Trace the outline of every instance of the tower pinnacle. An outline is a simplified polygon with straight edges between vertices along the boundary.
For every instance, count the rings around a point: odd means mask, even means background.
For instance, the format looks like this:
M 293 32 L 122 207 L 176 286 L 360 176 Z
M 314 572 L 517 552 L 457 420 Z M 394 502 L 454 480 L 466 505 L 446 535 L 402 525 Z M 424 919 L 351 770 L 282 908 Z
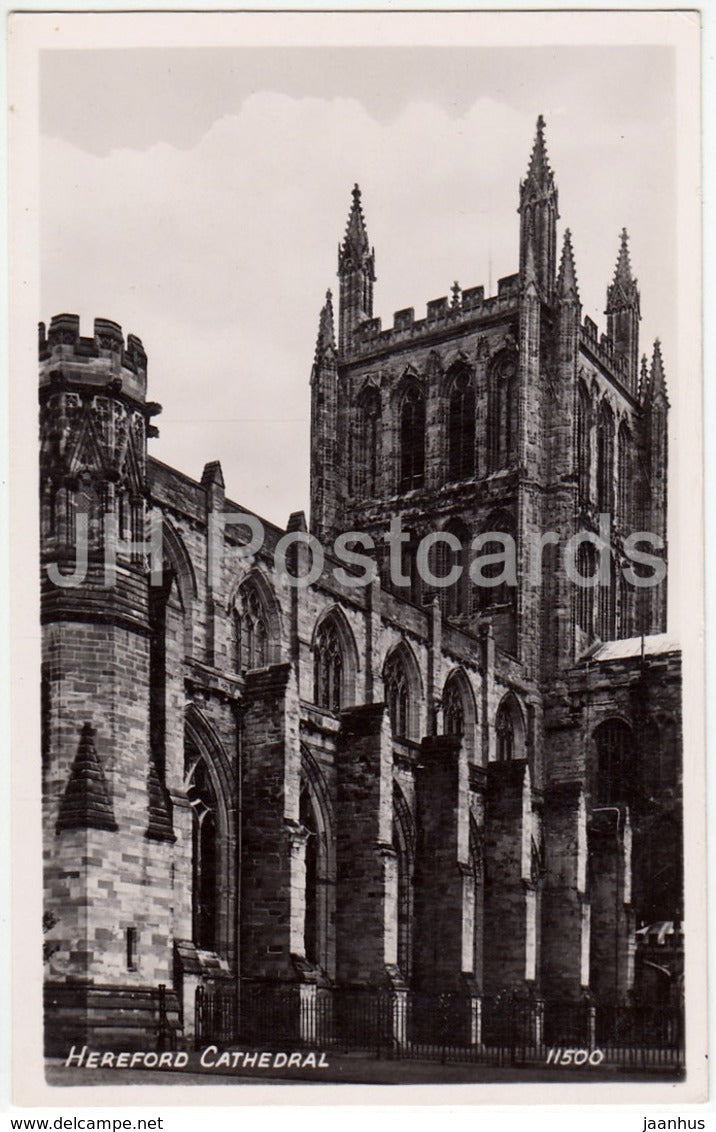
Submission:
M 352 191 L 352 200 L 344 237 L 338 249 L 338 274 L 340 282 L 339 325 L 339 348 L 341 352 L 350 352 L 353 332 L 360 324 L 373 317 L 373 285 L 375 281 L 374 251 L 369 242 L 362 207 L 360 186 L 356 183 Z
M 317 364 L 330 351 L 334 352 L 336 347 L 332 298 L 332 293 L 330 289 L 326 291 L 326 298 L 319 317 L 319 326 L 315 351 L 315 360 Z
M 548 158 L 544 134 L 545 126 L 545 121 L 541 113 L 537 119 L 536 132 L 525 182 L 525 187 L 529 184 L 542 190 L 554 188 L 554 181 Z
M 540 114 L 537 120 L 537 126 L 526 177 L 520 184 L 520 274 L 525 281 L 528 253 L 531 244 L 534 258 L 534 281 L 543 298 L 551 300 L 554 290 L 556 271 L 556 222 L 559 217 L 558 208 L 558 196 L 552 171 L 549 165 L 544 134 L 545 128 L 544 117 Z
M 632 274 L 629 252 L 627 229 L 623 228 L 620 235 L 620 244 L 612 283 L 608 285 L 606 298 L 607 332 L 614 345 L 615 355 L 621 360 L 628 385 L 633 394 L 637 392 L 639 359 L 638 340 L 640 313 L 640 298 L 636 280 Z
M 567 228 L 564 234 L 562 251 L 557 283 L 557 293 L 560 299 L 571 299 L 579 302 L 579 295 L 571 236 L 571 230 Z

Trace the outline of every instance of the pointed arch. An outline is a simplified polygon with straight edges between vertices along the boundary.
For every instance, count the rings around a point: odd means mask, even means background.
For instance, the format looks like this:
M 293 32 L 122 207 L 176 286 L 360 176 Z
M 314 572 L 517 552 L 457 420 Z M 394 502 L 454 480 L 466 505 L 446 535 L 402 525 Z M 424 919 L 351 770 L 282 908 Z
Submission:
M 614 505 L 614 415 L 606 397 L 601 400 L 597 416 L 597 504 L 601 512 L 613 515 Z
M 517 356 L 513 349 L 503 349 L 494 356 L 488 367 L 488 396 L 487 431 L 488 471 L 493 472 L 512 466 L 517 460 L 517 448 L 519 413 L 519 404 L 517 394 L 518 377 Z
M 192 938 L 197 946 L 214 951 L 228 959 L 235 948 L 235 857 L 236 833 L 234 816 L 235 783 L 230 761 L 214 729 L 194 704 L 186 709 L 184 727 L 184 760 L 185 790 L 192 814 L 192 866 L 191 881 L 192 903 Z
M 511 692 L 507 692 L 500 702 L 495 719 L 496 743 L 496 761 L 503 762 L 526 758 L 526 732 L 524 716 L 517 697 Z
M 446 377 L 447 397 L 447 457 L 448 483 L 473 479 L 475 474 L 476 410 L 476 400 L 474 375 L 466 360 L 459 360 L 452 365 Z
M 334 814 L 326 781 L 317 760 L 307 746 L 301 743 L 299 817 L 305 837 L 303 923 L 304 956 L 311 963 L 330 975 L 333 967 L 330 928 L 335 912 L 336 851 Z
M 443 615 L 450 618 L 457 618 L 468 615 L 471 611 L 471 587 L 469 573 L 469 552 L 471 540 L 471 534 L 466 524 L 460 518 L 454 518 L 445 523 L 441 530 L 453 537 L 459 544 L 459 549 L 451 547 L 445 542 L 437 542 L 433 549 L 431 568 L 436 577 L 443 578 L 449 576 L 454 569 L 460 570 L 456 582 L 438 589 Z
M 582 508 L 589 505 L 591 491 L 591 397 L 584 383 L 580 379 L 578 387 L 577 399 L 576 450 L 575 454 L 577 465 L 578 500 Z
M 423 689 L 419 666 L 412 650 L 406 641 L 402 640 L 387 653 L 383 668 L 383 677 L 385 692 L 385 699 L 389 714 L 393 737 L 405 739 L 417 739 L 420 726 L 420 705 L 423 700 Z
M 405 375 L 396 390 L 399 439 L 399 491 L 409 491 L 423 486 L 425 481 L 426 431 L 426 400 L 422 384 L 413 375 Z
M 197 598 L 197 583 L 192 561 L 182 537 L 168 518 L 164 517 L 162 523 L 162 552 L 165 572 L 170 571 L 175 579 L 183 617 L 183 648 L 186 656 L 192 657 L 194 651 L 193 628 L 195 603 Z
M 367 382 L 356 399 L 356 425 L 353 474 L 355 494 L 361 498 L 371 498 L 380 494 L 380 456 L 382 437 L 382 401 L 380 391 L 372 382 Z
M 244 672 L 280 662 L 282 632 L 280 608 L 272 586 L 261 569 L 255 566 L 238 583 L 230 600 L 228 612 L 231 618 L 233 665 L 236 672 Z
M 314 702 L 319 706 L 335 712 L 355 703 L 357 674 L 360 666 L 359 656 L 354 636 L 343 610 L 335 604 L 320 616 L 315 625 L 311 645 L 314 661 Z
M 497 645 L 513 655 L 517 646 L 517 586 L 509 583 L 508 577 L 496 585 L 474 584 L 471 588 L 473 609 L 490 618 Z M 491 513 L 482 526 L 482 535 L 493 532 L 504 537 L 504 542 L 499 538 L 483 543 L 479 556 L 497 554 L 506 556 L 484 566 L 481 571 L 483 579 L 501 579 L 510 563 L 510 548 L 514 548 L 516 563 L 518 554 L 516 521 L 507 510 L 498 510 Z
M 413 966 L 414 878 L 416 841 L 416 830 L 415 823 L 405 796 L 398 782 L 394 778 L 393 785 L 393 809 L 392 838 L 397 860 L 397 901 L 396 916 L 397 938 L 397 965 L 405 980 L 410 982 Z
M 443 722 L 443 733 L 447 735 L 458 735 L 462 737 L 463 744 L 469 759 L 474 757 L 477 711 L 473 689 L 463 667 L 456 667 L 451 670 L 445 681 L 442 696 Z
M 617 513 L 620 526 L 626 530 L 629 525 L 632 475 L 631 465 L 632 447 L 632 436 L 627 422 L 623 419 L 619 426 L 617 437 Z

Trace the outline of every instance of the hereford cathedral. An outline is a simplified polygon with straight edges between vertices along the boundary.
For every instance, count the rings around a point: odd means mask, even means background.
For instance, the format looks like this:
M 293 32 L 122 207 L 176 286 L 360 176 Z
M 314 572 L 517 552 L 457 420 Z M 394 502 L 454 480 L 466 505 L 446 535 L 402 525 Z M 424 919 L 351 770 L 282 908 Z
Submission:
M 234 515 L 254 513 L 226 492 L 221 466 L 209 461 L 199 482 L 147 454 L 160 406 L 147 399 L 147 358 L 140 339 L 104 318 L 84 337 L 77 316 L 62 313 L 40 328 L 41 504 L 45 1015 L 48 1052 L 62 1053 L 74 1044 L 147 1048 L 161 1008 L 179 1043 L 194 1038 L 197 1000 L 218 986 L 253 988 L 253 1003 L 281 988 L 295 988 L 297 1003 L 360 987 L 402 995 L 448 993 L 464 1002 L 479 1042 L 480 1005 L 506 992 L 536 1001 L 675 1002 L 682 978 L 681 657 L 666 631 L 667 393 L 659 341 L 639 355 L 640 298 L 625 231 L 617 238 L 603 331 L 582 311 L 570 230 L 558 235 L 558 194 L 540 117 L 524 179 L 518 188 L 519 262 L 490 295 L 477 285 L 396 312 L 388 328 L 374 314 L 375 258 L 357 185 L 338 255 L 337 302 L 325 297 L 311 371 L 311 514 L 292 513 L 284 531 L 265 521 L 258 550 Z M 334 568 L 345 532 L 360 532 L 373 550 L 373 573 Z M 652 533 L 651 567 L 633 565 L 634 532 Z M 310 571 L 316 540 L 325 550 L 324 569 L 308 586 L 295 583 Z M 570 579 L 563 547 L 571 539 L 584 586 Z M 502 567 L 506 535 L 517 549 L 514 579 Z M 477 584 L 470 567 L 478 544 L 489 559 Z M 111 529 L 120 537 L 108 585 L 107 544 Z

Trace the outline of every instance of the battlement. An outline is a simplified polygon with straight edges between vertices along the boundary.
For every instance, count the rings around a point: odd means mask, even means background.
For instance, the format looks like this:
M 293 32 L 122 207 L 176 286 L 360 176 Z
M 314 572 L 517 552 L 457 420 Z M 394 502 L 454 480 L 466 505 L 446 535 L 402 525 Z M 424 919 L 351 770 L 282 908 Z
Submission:
M 381 318 L 372 318 L 361 323 L 354 331 L 351 354 L 362 355 L 445 329 L 512 310 L 519 299 L 520 289 L 518 273 L 498 279 L 497 295 L 485 298 L 483 285 L 461 290 L 456 283 L 452 289 L 452 299 L 445 295 L 427 302 L 425 318 L 416 320 L 414 307 L 404 308 L 394 313 L 393 327 L 383 330 Z
M 80 332 L 80 319 L 77 314 L 65 313 L 53 316 L 47 329 L 44 322 L 40 322 L 38 341 L 41 385 L 49 380 L 49 373 L 60 369 L 66 377 L 76 380 L 86 380 L 93 383 L 115 377 L 120 379 L 126 392 L 137 399 L 144 400 L 147 382 L 147 356 L 140 338 L 133 334 L 128 334 L 125 342 L 122 327 L 114 321 L 103 318 L 95 318 L 93 326 L 93 336 L 82 336 Z
M 622 355 L 616 354 L 613 340 L 607 333 L 600 333 L 598 326 L 589 316 L 585 316 L 580 332 L 581 343 L 603 367 L 609 375 L 615 378 L 625 387 L 629 389 L 628 370 L 626 361 Z

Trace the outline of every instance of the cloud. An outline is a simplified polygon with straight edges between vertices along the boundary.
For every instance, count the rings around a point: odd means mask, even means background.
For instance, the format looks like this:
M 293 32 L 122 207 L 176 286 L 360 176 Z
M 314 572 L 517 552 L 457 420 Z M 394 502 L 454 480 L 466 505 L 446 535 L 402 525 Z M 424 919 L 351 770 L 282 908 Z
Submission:
M 197 477 L 206 459 L 222 459 L 229 495 L 280 523 L 308 501 L 308 385 L 319 309 L 327 286 L 335 286 L 336 246 L 343 233 L 354 180 L 361 183 L 370 238 L 377 249 L 376 309 L 388 323 L 394 309 L 413 304 L 419 317 L 427 300 L 447 293 L 455 277 L 466 288 L 517 270 L 518 185 L 527 165 L 536 114 L 495 98 L 478 97 L 459 116 L 431 98 L 411 97 L 394 116 L 377 118 L 356 97 L 298 97 L 261 89 L 212 122 L 190 149 L 162 142 L 96 155 L 60 137 L 44 139 L 42 157 L 42 316 L 70 309 L 82 315 L 85 334 L 96 314 L 112 318 L 143 338 L 150 358 L 150 395 L 166 405 L 154 454 Z M 673 275 L 673 183 L 663 151 L 673 137 L 672 127 L 635 111 L 614 128 L 610 97 L 605 109 L 595 100 L 588 127 L 563 98 L 539 107 L 548 117 L 548 144 L 559 187 L 563 220 L 573 228 L 584 309 L 601 323 L 604 292 L 616 259 L 618 233 L 624 223 L 631 228 L 633 261 L 642 285 L 643 327 L 653 337 L 657 325 L 667 345 L 673 329 L 667 282 Z M 660 192 L 650 191 L 661 168 Z

